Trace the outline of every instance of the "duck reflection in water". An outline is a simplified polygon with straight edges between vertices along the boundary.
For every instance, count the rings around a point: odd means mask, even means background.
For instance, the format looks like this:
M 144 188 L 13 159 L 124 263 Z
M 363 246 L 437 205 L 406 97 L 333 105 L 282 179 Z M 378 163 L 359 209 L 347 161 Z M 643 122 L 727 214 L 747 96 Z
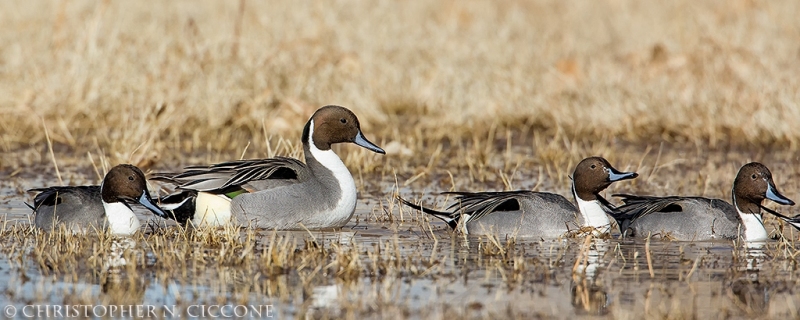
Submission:
M 609 312 L 608 308 L 610 303 L 606 290 L 598 281 L 598 276 L 602 271 L 604 267 L 605 256 L 609 248 L 608 240 L 598 239 L 590 236 L 585 238 L 584 242 L 581 246 L 580 252 L 573 268 L 573 274 L 571 288 L 571 302 L 577 314 L 600 315 L 605 315 Z

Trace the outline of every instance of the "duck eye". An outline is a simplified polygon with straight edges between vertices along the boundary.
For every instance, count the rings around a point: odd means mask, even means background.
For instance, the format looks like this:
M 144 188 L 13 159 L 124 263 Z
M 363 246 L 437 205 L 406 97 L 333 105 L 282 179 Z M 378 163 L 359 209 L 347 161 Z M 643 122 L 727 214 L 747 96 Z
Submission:
M 134 181 L 134 177 L 132 176 L 130 176 L 128 177 L 129 181 Z
M 344 118 L 341 118 L 340 121 L 341 123 L 346 124 L 347 122 L 348 121 Z
M 592 164 L 591 167 L 591 169 L 596 169 L 596 165 L 594 164 Z
M 753 180 L 757 179 L 757 175 L 755 174 L 754 173 L 751 177 Z

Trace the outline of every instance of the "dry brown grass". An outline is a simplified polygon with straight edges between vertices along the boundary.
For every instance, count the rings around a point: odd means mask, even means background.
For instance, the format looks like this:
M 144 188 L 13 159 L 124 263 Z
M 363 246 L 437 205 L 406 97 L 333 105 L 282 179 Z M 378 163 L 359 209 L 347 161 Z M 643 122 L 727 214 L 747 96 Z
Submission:
M 49 132 L 57 158 L 77 155 L 80 163 L 87 165 L 87 152 L 118 162 L 174 167 L 188 155 L 223 154 L 201 160 L 237 158 L 249 144 L 246 157 L 267 156 L 266 139 L 280 137 L 296 142 L 302 124 L 319 105 L 340 104 L 352 108 L 361 118 L 367 136 L 384 146 L 395 142 L 387 158 L 400 158 L 404 149 L 426 162 L 438 144 L 444 144 L 444 157 L 453 154 L 449 149 L 478 145 L 469 156 L 477 167 L 486 151 L 506 137 L 537 147 L 553 139 L 687 143 L 691 146 L 732 146 L 772 145 L 795 148 L 800 140 L 800 129 L 790 119 L 800 118 L 797 40 L 800 24 L 794 15 L 800 8 L 796 1 L 672 2 L 648 1 L 581 2 L 541 1 L 387 1 L 368 5 L 358 2 L 299 3 L 294 1 L 263 2 L 167 1 L 146 3 L 106 1 L 0 3 L 0 20 L 5 22 L 0 41 L 0 106 L 1 166 L 13 169 L 47 161 L 45 131 Z M 350 164 L 361 164 L 368 173 L 391 161 L 346 147 Z
M 391 192 L 423 194 L 449 190 L 535 189 L 569 195 L 570 172 L 583 157 L 602 154 L 618 169 L 639 171 L 640 178 L 613 185 L 608 192 L 699 195 L 729 199 L 733 175 L 747 161 L 761 161 L 771 168 L 781 191 L 799 201 L 800 169 L 795 165 L 800 129 L 793 120 L 800 116 L 798 1 L 715 1 L 711 2 L 615 1 L 386 1 L 382 2 L 206 1 L 118 2 L 119 1 L 0 2 L 0 132 L 0 183 L 10 183 L 16 201 L 22 189 L 56 184 L 54 162 L 66 184 L 97 182 L 110 165 L 127 161 L 146 168 L 174 168 L 191 164 L 276 155 L 300 156 L 300 128 L 315 109 L 324 104 L 342 104 L 358 113 L 366 136 L 388 150 L 384 157 L 353 146 L 336 147 L 357 180 L 357 185 L 373 210 L 361 220 L 386 226 L 394 235 L 371 241 L 313 239 L 316 235 L 248 231 L 194 232 L 174 227 L 154 229 L 134 238 L 138 246 L 121 253 L 128 263 L 112 273 L 102 266 L 115 243 L 108 237 L 51 235 L 20 227 L 2 228 L 0 239 L 11 244 L 0 250 L 18 277 L 7 286 L 9 299 L 24 299 L 30 278 L 40 284 L 32 291 L 46 301 L 55 287 L 42 281 L 103 284 L 102 297 L 74 284 L 72 303 L 124 303 L 142 301 L 143 288 L 175 283 L 199 291 L 202 301 L 244 302 L 253 296 L 292 306 L 312 317 L 529 317 L 550 315 L 545 307 L 496 310 L 488 303 L 462 301 L 427 310 L 410 310 L 408 301 L 397 300 L 406 282 L 429 281 L 439 286 L 480 295 L 507 290 L 509 300 L 539 299 L 548 293 L 561 298 L 552 284 L 570 275 L 571 267 L 590 265 L 591 252 L 572 239 L 556 244 L 519 243 L 490 237 L 478 239 L 465 249 L 461 238 L 437 230 L 424 215 L 396 208 Z M 727 297 L 706 291 L 705 279 L 735 279 L 725 267 L 745 265 L 744 257 L 695 253 L 683 257 L 683 244 L 655 241 L 609 249 L 603 257 L 614 267 L 596 283 L 583 279 L 575 283 L 573 304 L 591 313 L 602 306 L 606 290 L 617 298 L 609 311 L 617 318 L 690 318 L 702 314 L 706 297 L 714 304 Z M 796 284 L 797 232 L 770 219 L 766 226 L 781 238 L 769 250 L 763 280 Z M 335 311 L 314 313 L 307 302 L 316 288 L 331 284 L 345 293 Z M 678 267 L 663 270 L 646 258 L 666 256 L 668 246 L 681 246 Z M 53 172 L 53 180 L 31 181 L 25 173 Z M 415 245 L 396 238 L 413 233 Z M 628 291 L 644 300 L 623 301 Z M 179 297 L 178 303 L 192 303 L 191 297 Z M 781 212 L 793 216 L 795 209 L 781 208 Z M 625 283 L 642 282 L 631 290 Z

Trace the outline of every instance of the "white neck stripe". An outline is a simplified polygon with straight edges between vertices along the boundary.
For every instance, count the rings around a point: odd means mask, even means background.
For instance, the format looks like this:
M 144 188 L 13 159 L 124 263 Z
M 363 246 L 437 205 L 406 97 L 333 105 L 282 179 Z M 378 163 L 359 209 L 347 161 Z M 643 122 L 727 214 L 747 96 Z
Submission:
M 121 202 L 107 203 L 103 200 L 103 205 L 108 223 L 108 227 L 113 235 L 132 235 L 140 228 L 140 222 L 133 212 L 126 204 Z
M 323 151 L 317 148 L 313 140 L 314 126 L 314 120 L 312 119 L 309 125 L 309 149 L 311 154 L 315 160 L 327 169 L 331 171 L 338 184 L 340 191 L 340 196 L 335 206 L 326 212 L 320 212 L 319 220 L 309 221 L 303 223 L 308 228 L 319 228 L 340 227 L 345 225 L 350 219 L 354 213 L 357 199 L 357 194 L 354 180 L 351 174 L 340 158 L 331 149 Z
M 578 205 L 578 208 L 583 218 L 584 223 L 583 227 L 590 227 L 594 228 L 601 233 L 606 233 L 610 231 L 610 225 L 611 223 L 607 216 L 602 204 L 598 200 L 586 201 L 579 197 L 576 192 L 573 183 L 573 193 Z
M 742 212 L 737 201 L 735 193 L 732 194 L 734 205 L 741 220 L 742 227 L 744 230 L 743 236 L 745 241 L 764 241 L 768 239 L 768 235 L 763 223 L 763 216 L 759 213 L 746 213 Z

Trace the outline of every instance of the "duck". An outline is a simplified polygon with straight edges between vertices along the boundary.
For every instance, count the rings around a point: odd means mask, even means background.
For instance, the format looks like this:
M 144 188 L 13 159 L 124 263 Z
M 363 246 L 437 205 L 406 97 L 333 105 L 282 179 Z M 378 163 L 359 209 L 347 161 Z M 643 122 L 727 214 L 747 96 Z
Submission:
M 782 205 L 794 206 L 795 202 L 781 194 L 774 183 L 772 174 L 766 166 L 756 161 L 744 165 L 739 169 L 732 187 L 732 204 L 720 199 L 700 197 L 674 196 L 660 197 L 623 194 L 613 195 L 621 198 L 624 203 L 612 215 L 618 222 L 623 236 L 659 236 L 681 241 L 699 241 L 719 239 L 731 240 L 741 238 L 746 241 L 764 241 L 768 239 L 768 234 L 763 224 L 762 203 L 766 198 Z
M 407 206 L 426 213 L 445 222 L 452 229 L 471 235 L 491 235 L 552 238 L 560 237 L 585 227 L 591 228 L 591 233 L 600 235 L 609 233 L 612 225 L 607 213 L 614 210 L 614 206 L 599 194 L 614 182 L 637 178 L 638 174 L 634 172 L 622 172 L 614 168 L 604 157 L 590 157 L 582 160 L 575 168 L 572 179 L 572 193 L 577 206 L 561 195 L 552 193 L 523 190 L 495 192 L 446 192 L 442 194 L 455 195 L 455 202 L 445 211 L 439 211 L 416 204 L 399 197 L 400 202 Z
M 56 230 L 62 226 L 73 232 L 80 232 L 108 230 L 113 235 L 130 236 L 140 229 L 141 224 L 129 205 L 137 202 L 156 215 L 162 217 L 166 217 L 166 213 L 154 203 L 147 189 L 147 181 L 144 174 L 138 167 L 128 164 L 121 164 L 112 168 L 105 176 L 101 185 L 79 186 L 56 186 L 31 189 L 27 192 L 36 192 L 32 206 L 26 203 L 33 211 L 35 226 L 46 231 Z
M 169 216 L 180 223 L 195 226 L 219 227 L 229 225 L 244 227 L 283 230 L 342 228 L 354 214 L 357 200 L 357 194 L 355 182 L 349 170 L 331 148 L 336 143 L 352 143 L 379 154 L 386 154 L 383 150 L 363 136 L 357 116 L 350 110 L 342 106 L 328 105 L 317 110 L 309 119 L 303 129 L 302 139 L 305 163 L 297 159 L 285 157 L 229 161 L 211 165 L 186 167 L 182 172 L 156 174 L 153 179 L 169 182 L 177 186 L 176 192 L 161 198 L 162 208 L 172 212 Z

